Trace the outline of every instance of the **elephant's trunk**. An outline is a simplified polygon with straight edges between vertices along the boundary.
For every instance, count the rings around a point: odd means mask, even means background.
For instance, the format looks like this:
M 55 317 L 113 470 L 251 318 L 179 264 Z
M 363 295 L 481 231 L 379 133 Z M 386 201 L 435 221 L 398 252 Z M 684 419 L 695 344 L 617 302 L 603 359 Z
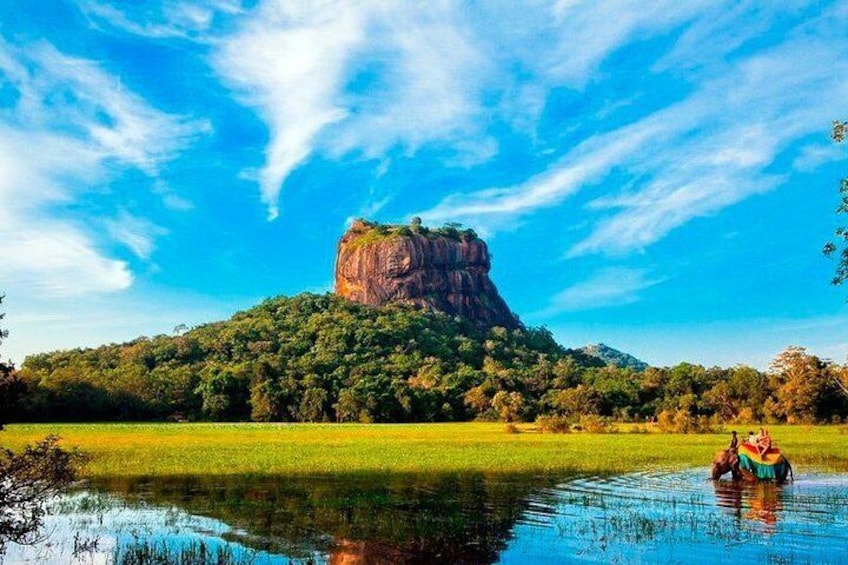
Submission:
M 720 465 L 717 463 L 713 463 L 712 467 L 711 474 L 713 480 L 718 480 L 724 473 L 721 469 Z

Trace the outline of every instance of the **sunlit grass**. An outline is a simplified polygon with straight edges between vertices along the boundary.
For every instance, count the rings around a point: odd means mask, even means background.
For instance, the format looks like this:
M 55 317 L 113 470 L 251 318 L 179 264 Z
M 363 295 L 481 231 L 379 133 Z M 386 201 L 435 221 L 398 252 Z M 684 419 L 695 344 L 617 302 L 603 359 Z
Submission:
M 532 424 L 519 425 L 520 434 L 506 433 L 503 424 L 486 423 L 361 425 L 357 424 L 159 424 L 58 424 L 12 425 L 0 434 L 0 443 L 14 450 L 52 433 L 61 436 L 63 446 L 78 448 L 92 457 L 83 474 L 92 477 L 125 476 L 226 475 L 263 474 L 323 474 L 369 472 L 443 472 L 548 473 L 569 472 L 616 473 L 655 468 L 681 468 L 708 465 L 715 452 L 727 445 L 729 434 L 684 435 L 680 434 L 594 434 L 576 433 L 560 435 L 536 433 Z M 805 466 L 827 470 L 848 471 L 848 437 L 836 426 L 771 426 L 772 435 L 797 470 Z

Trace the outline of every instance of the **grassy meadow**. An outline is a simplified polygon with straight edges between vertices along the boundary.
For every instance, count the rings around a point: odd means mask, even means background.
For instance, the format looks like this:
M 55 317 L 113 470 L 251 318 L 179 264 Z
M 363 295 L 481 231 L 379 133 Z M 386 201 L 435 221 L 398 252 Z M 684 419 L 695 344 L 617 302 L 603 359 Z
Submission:
M 617 473 L 656 468 L 672 469 L 708 465 L 714 453 L 729 441 L 729 433 L 693 435 L 649 433 L 628 433 L 626 425 L 618 434 L 545 434 L 536 432 L 532 424 L 518 425 L 520 433 L 507 433 L 503 424 L 489 423 L 420 424 L 347 424 L 145 423 L 141 424 L 16 424 L 0 434 L 0 445 L 14 450 L 54 433 L 61 437 L 63 446 L 78 448 L 91 457 L 83 473 L 88 477 L 133 476 L 316 474 L 386 472 L 411 473 L 473 472 L 510 473 Z M 843 426 L 771 426 L 770 430 L 778 446 L 787 454 L 797 471 L 812 467 L 822 470 L 848 471 L 848 434 Z M 740 433 L 749 428 L 738 426 Z

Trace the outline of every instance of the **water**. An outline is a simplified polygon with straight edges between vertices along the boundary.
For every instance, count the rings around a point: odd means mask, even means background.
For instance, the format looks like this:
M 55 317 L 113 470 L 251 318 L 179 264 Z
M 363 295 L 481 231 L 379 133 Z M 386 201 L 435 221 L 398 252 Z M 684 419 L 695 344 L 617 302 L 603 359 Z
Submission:
M 848 563 L 848 475 L 801 474 L 794 483 L 779 487 L 771 484 L 745 485 L 707 480 L 707 469 L 675 473 L 650 472 L 607 477 L 562 477 L 422 476 L 395 475 L 362 477 L 190 479 L 118 480 L 94 483 L 57 501 L 44 527 L 45 541 L 33 547 L 9 546 L 4 563 L 110 563 L 117 556 L 140 544 L 174 551 L 203 544 L 204 550 L 225 551 L 235 562 L 260 564 L 293 563 L 369 564 L 374 563 L 711 563 L 733 561 L 744 563 Z

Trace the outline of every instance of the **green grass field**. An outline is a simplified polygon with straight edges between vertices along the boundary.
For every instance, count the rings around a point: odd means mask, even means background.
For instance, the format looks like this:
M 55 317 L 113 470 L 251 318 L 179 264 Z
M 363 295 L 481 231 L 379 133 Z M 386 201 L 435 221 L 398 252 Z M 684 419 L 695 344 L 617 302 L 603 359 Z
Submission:
M 357 424 L 191 424 L 62 424 L 10 425 L 0 436 L 0 444 L 14 450 L 54 433 L 60 436 L 65 447 L 76 447 L 92 457 L 83 472 L 88 477 L 274 474 L 312 474 L 382 472 L 438 473 L 445 472 L 539 473 L 584 472 L 604 474 L 659 468 L 667 469 L 709 465 L 714 452 L 726 445 L 730 434 L 691 435 L 650 433 L 585 434 L 538 434 L 532 425 L 520 425 L 521 434 L 507 434 L 503 424 L 490 423 L 361 425 Z M 844 428 L 833 426 L 772 426 L 770 430 L 778 446 L 787 454 L 796 470 L 814 467 L 819 470 L 848 471 L 848 437 Z

